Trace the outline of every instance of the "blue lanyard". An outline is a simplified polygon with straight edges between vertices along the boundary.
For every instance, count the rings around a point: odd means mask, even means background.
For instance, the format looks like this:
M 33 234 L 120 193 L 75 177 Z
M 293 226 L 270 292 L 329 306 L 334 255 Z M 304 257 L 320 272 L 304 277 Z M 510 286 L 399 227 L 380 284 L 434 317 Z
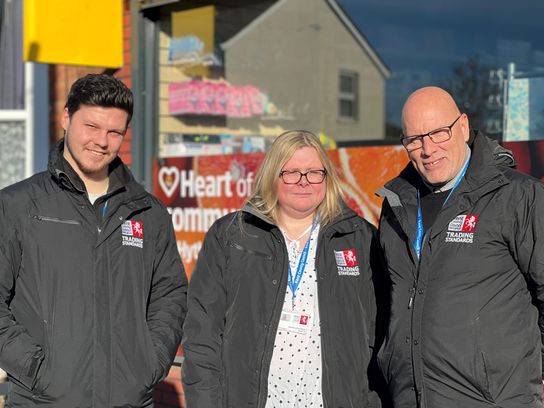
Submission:
M 297 267 L 296 273 L 294 277 L 293 277 L 291 268 L 289 260 L 288 265 L 288 272 L 289 276 L 288 285 L 291 291 L 292 295 L 292 305 L 294 309 L 294 305 L 296 296 L 296 292 L 299 286 L 306 267 L 310 244 L 311 236 L 317 224 L 317 217 L 315 217 L 312 226 L 308 239 L 301 254 Z
M 419 260 L 421 251 L 424 235 L 424 229 L 422 215 L 420 200 L 420 192 L 418 188 L 417 192 L 418 202 L 418 209 L 416 225 L 416 235 L 413 244 L 416 254 Z M 443 208 L 447 202 L 465 174 L 469 164 L 470 160 L 467 160 L 460 174 L 445 200 L 442 206 Z
M 424 228 L 423 224 L 421 207 L 420 202 L 420 192 L 418 188 L 417 192 L 418 202 L 418 208 L 416 226 L 416 235 L 413 244 L 416 254 L 419 260 L 424 234 Z
M 102 214 L 103 220 L 105 218 L 108 202 L 107 200 L 104 204 L 102 212 Z

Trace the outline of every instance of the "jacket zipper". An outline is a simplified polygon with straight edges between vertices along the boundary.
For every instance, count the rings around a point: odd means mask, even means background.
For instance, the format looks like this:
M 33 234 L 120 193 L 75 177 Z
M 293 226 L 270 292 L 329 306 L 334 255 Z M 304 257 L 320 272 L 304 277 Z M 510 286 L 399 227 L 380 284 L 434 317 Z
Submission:
M 420 252 L 417 264 L 416 273 L 414 277 L 414 282 L 412 287 L 410 290 L 411 295 L 410 296 L 408 305 L 408 309 L 412 309 L 415 298 L 416 293 L 418 284 L 419 276 L 420 271 L 421 259 L 423 255 L 423 251 L 425 244 L 428 240 L 428 231 L 426 231 L 423 237 L 422 241 L 421 252 Z
M 78 225 L 80 224 L 80 222 L 75 220 L 64 219 L 53 217 L 43 216 L 37 215 L 33 215 L 32 218 L 33 218 L 40 221 L 51 222 L 61 223 L 65 224 Z
M 286 274 L 285 265 L 282 269 L 282 279 L 280 282 L 280 287 L 278 288 L 279 294 L 276 298 L 272 318 L 268 324 L 264 348 L 263 357 L 262 355 L 259 371 L 259 384 L 257 396 L 257 408 L 264 408 L 266 403 L 266 397 L 262 398 L 262 390 L 265 379 L 263 378 L 264 366 L 267 363 L 269 368 L 274 348 L 273 343 L 270 348 L 270 341 L 272 330 L 273 328 L 276 332 L 279 325 L 279 321 L 283 307 L 287 285 L 283 286 L 282 284 L 283 278 Z M 285 249 L 285 244 L 280 238 L 276 238 L 281 247 L 285 257 L 286 254 Z M 281 303 L 279 307 L 278 306 L 281 297 Z
M 326 238 L 329 243 L 334 232 L 328 233 L 326 237 L 325 234 L 326 228 L 320 236 L 318 236 L 318 241 L 316 251 L 315 260 L 316 276 L 317 274 L 318 306 L 320 320 L 321 348 L 322 346 L 321 359 L 321 394 L 324 408 L 328 406 L 326 397 L 323 385 L 325 380 L 324 371 L 326 366 L 325 357 L 326 353 L 329 348 L 327 343 L 329 339 L 323 330 L 323 319 L 324 314 L 321 306 L 323 301 L 322 291 L 323 283 L 322 284 L 323 277 L 319 275 L 317 268 L 319 264 L 321 250 Z
M 409 299 L 408 308 L 409 309 L 411 309 L 413 305 L 416 289 L 417 285 L 417 281 L 414 281 L 413 287 L 410 290 L 411 294 Z
M 416 272 L 414 279 L 413 287 L 410 290 L 411 294 L 408 306 L 408 309 L 412 309 L 411 312 L 411 326 L 410 335 L 413 340 L 414 318 L 414 312 L 413 307 L 417 290 L 420 272 L 421 262 L 426 242 L 428 244 L 428 231 L 426 231 L 423 238 L 422 242 L 421 251 L 419 255 Z M 417 407 L 421 407 L 421 401 L 423 397 L 422 392 L 417 385 L 418 381 L 416 379 L 418 376 L 415 371 L 414 362 L 413 364 L 414 358 L 413 343 L 411 346 L 412 363 L 412 367 L 414 378 L 414 382 L 416 402 Z

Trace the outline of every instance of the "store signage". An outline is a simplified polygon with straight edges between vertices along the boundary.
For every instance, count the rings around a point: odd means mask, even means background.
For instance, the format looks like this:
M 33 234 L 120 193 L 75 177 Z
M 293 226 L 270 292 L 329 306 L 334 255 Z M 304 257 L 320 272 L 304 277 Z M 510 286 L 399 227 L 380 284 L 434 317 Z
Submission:
M 257 87 L 252 85 L 240 86 L 234 86 L 227 83 L 220 83 L 205 81 L 186 81 L 179 83 L 173 83 L 169 85 L 169 96 L 168 100 L 169 112 L 172 115 L 180 115 L 184 114 L 199 115 L 221 115 L 229 117 L 247 117 L 264 115 L 268 100 L 267 96 Z
M 191 35 L 173 38 L 170 41 L 168 57 L 170 63 L 177 65 L 186 66 L 202 65 L 206 66 L 211 65 L 218 66 L 222 64 L 219 59 L 214 53 L 205 53 L 205 44 L 197 36 Z
M 25 61 L 49 64 L 66 64 L 90 66 L 105 68 L 118 68 L 123 66 L 123 14 L 124 2 L 120 0 L 92 0 L 62 1 L 24 0 L 24 11 L 23 56 Z M 17 2 L 2 1 L 0 8 L 9 6 Z M 5 22 L 11 24 L 16 22 Z
M 271 143 L 273 139 L 260 136 L 237 136 L 230 134 L 193 134 L 171 133 L 161 133 L 159 137 L 158 157 L 161 158 L 194 156 L 209 155 L 264 152 L 267 145 Z
M 153 192 L 167 207 L 171 214 L 177 241 L 177 245 L 187 272 L 190 275 L 199 252 L 206 232 L 217 219 L 242 207 L 253 188 L 257 172 L 264 157 L 264 153 L 168 158 L 155 161 L 153 177 Z M 329 151 L 330 158 L 338 172 L 346 203 L 372 223 L 377 224 L 382 200 L 374 194 L 385 182 L 397 175 L 407 163 L 406 153 L 401 146 L 374 146 L 366 147 L 343 148 Z

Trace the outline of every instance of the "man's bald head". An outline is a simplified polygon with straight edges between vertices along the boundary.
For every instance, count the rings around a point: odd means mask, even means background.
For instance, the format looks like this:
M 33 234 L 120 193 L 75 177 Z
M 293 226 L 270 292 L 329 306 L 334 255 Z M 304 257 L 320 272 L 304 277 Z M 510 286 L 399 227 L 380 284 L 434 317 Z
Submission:
M 438 121 L 435 127 L 433 124 L 430 129 L 420 133 L 425 133 L 446 123 L 448 118 L 460 116 L 460 112 L 454 100 L 450 94 L 441 88 L 432 86 L 417 89 L 407 98 L 402 111 L 402 125 L 405 136 L 412 134 L 406 130 L 415 127 L 422 126 L 422 122 L 431 121 Z M 444 117 L 446 121 L 439 121 Z
M 403 137 L 414 137 L 420 143 L 420 147 L 408 148 L 408 155 L 414 166 L 423 179 L 429 184 L 437 186 L 443 185 L 454 178 L 463 166 L 467 153 L 467 144 L 469 137 L 469 125 L 467 116 L 461 114 L 452 96 L 444 90 L 438 87 L 424 87 L 413 92 L 406 101 L 402 111 L 402 117 Z M 432 139 L 428 136 L 431 132 L 436 136 Z

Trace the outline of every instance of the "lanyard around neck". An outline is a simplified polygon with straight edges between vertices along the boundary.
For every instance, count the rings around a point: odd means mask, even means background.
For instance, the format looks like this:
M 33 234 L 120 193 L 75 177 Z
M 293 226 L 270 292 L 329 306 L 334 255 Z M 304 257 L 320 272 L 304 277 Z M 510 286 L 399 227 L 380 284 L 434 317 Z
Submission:
M 295 303 L 296 293 L 302 279 L 307 262 L 311 238 L 313 232 L 318 223 L 317 217 L 316 215 L 313 222 L 311 227 L 310 234 L 306 243 L 300 256 L 295 275 L 294 277 L 291 269 L 290 260 L 288 263 L 288 285 L 291 291 L 293 308 Z
M 413 243 L 414 249 L 419 260 L 425 231 L 423 223 L 421 207 L 420 191 L 418 188 L 417 192 L 418 204 L 418 208 L 416 224 L 416 235 Z M 454 191 L 457 187 L 464 176 L 468 167 L 470 160 L 467 160 L 449 193 L 442 205 L 443 208 L 449 199 Z

